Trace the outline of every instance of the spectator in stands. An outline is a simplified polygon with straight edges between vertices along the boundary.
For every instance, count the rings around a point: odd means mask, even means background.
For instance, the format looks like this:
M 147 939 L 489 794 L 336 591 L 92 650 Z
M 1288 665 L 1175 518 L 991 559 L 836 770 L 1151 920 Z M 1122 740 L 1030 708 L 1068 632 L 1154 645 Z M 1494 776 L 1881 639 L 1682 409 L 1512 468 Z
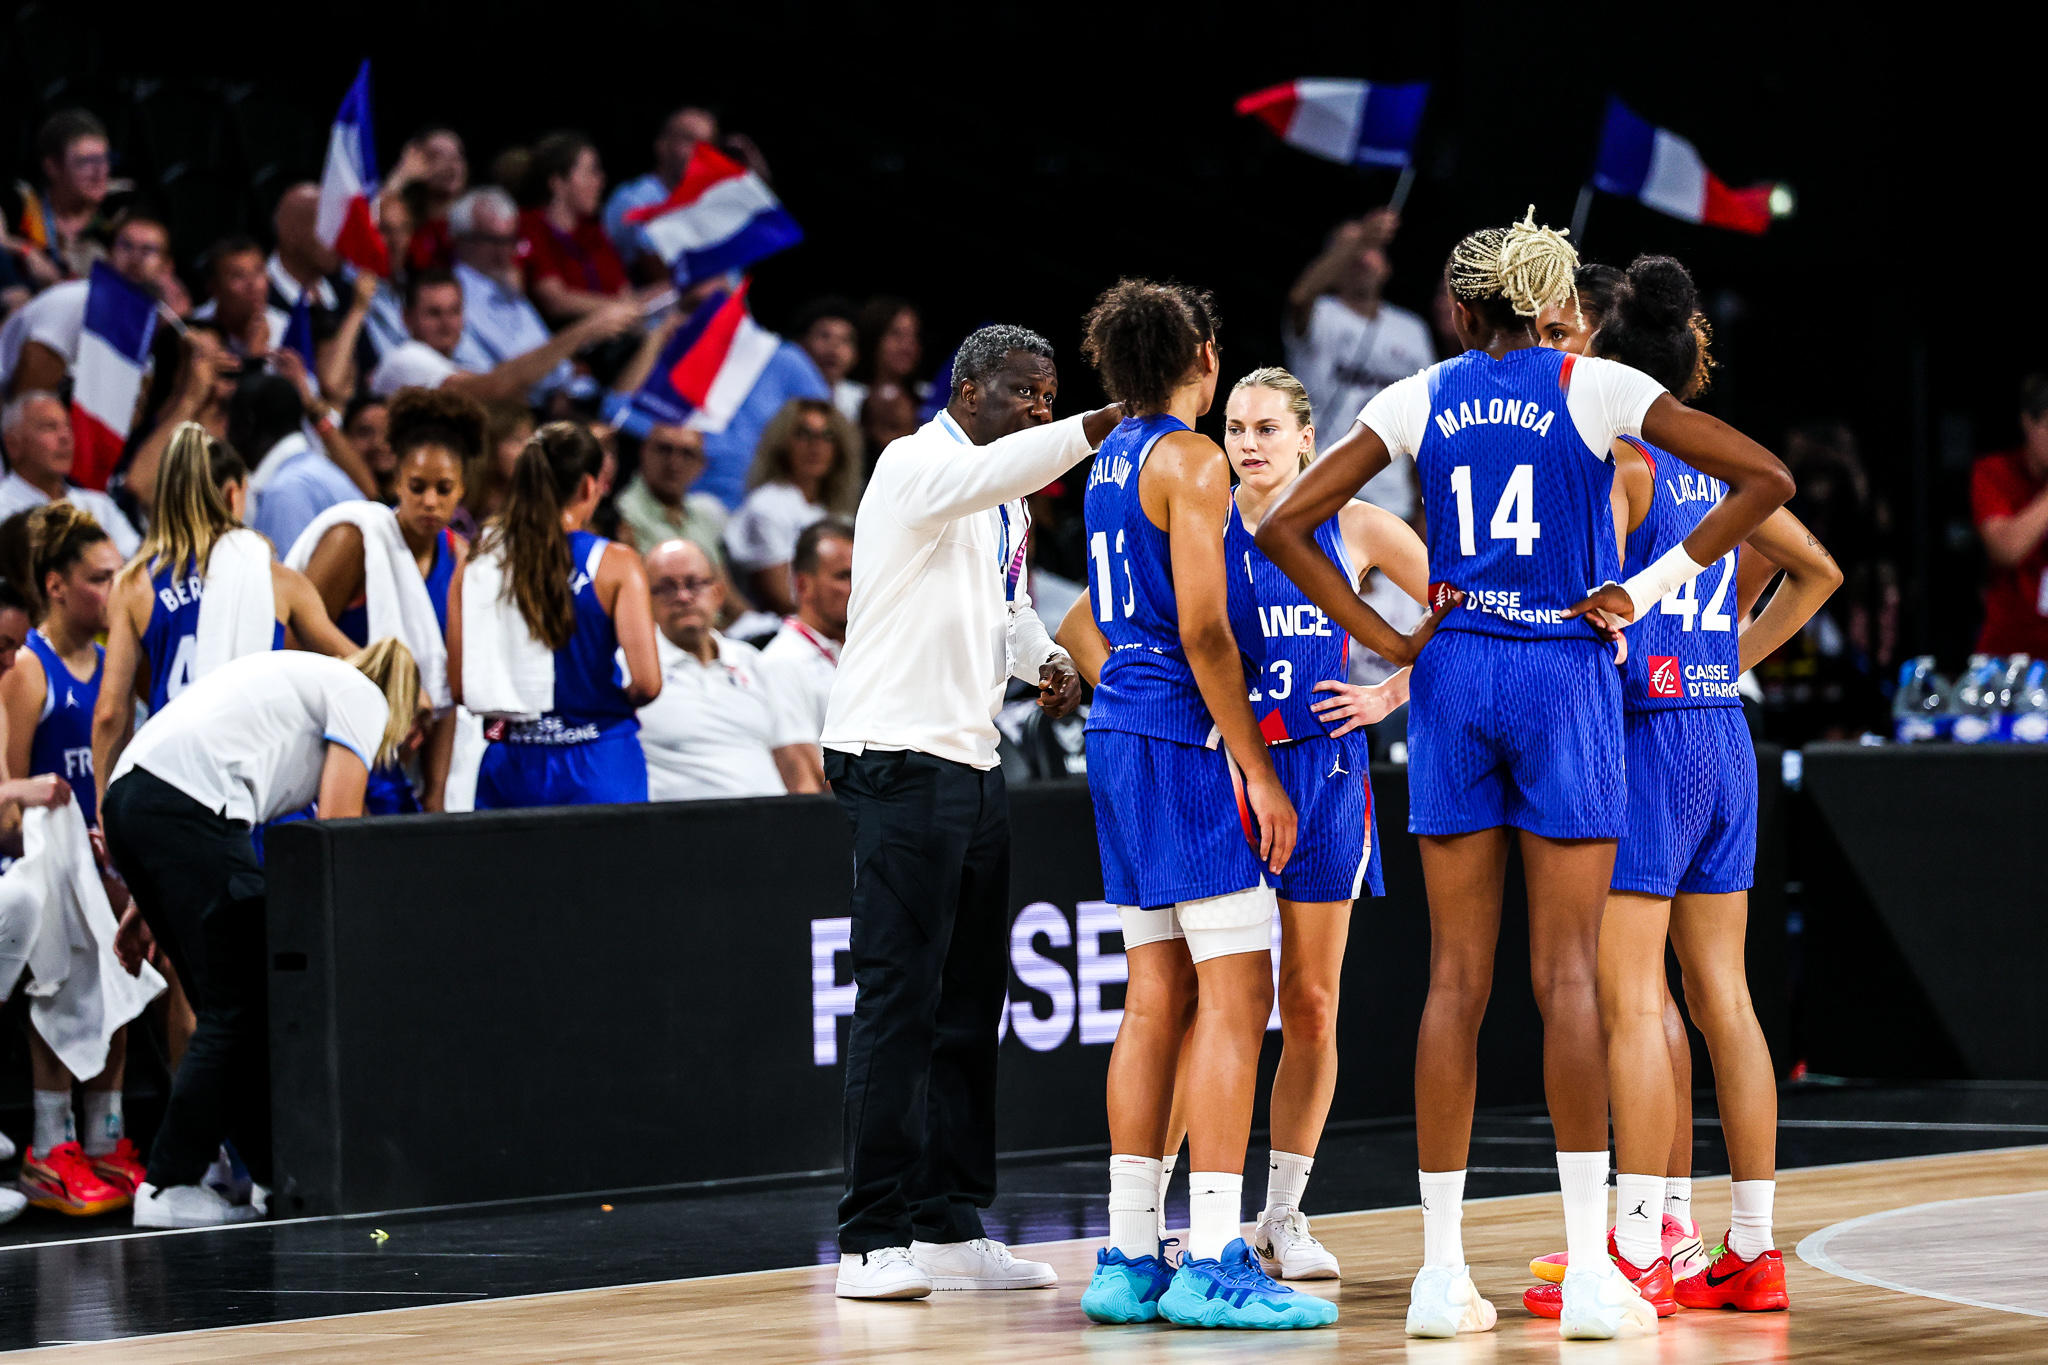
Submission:
M 775 352 L 723 430 L 705 433 L 707 469 L 698 487 L 717 496 L 728 508 L 738 507 L 749 487 L 748 478 L 760 440 L 772 419 L 794 398 L 831 399 L 831 388 L 809 356 L 799 346 L 780 338 Z
M 0 330 L 0 370 L 9 393 L 17 394 L 33 390 L 58 391 L 75 363 L 82 330 L 89 282 L 83 279 L 62 282 L 46 289 L 9 317 Z M 107 262 L 121 277 L 160 297 L 165 284 L 172 276 L 169 235 L 161 221 L 137 212 L 124 217 L 113 233 Z M 176 334 L 168 327 L 159 329 L 159 343 L 166 348 L 176 347 Z
M 389 409 L 388 400 L 374 395 L 363 395 L 351 400 L 346 409 L 342 424 L 343 434 L 362 457 L 376 485 L 375 500 L 389 505 L 396 501 L 398 460 L 387 437 Z
M 387 196 L 403 196 L 409 211 L 411 230 L 405 257 L 410 269 L 448 268 L 453 262 L 453 249 L 446 216 L 453 204 L 469 187 L 469 171 L 464 144 L 459 134 L 444 126 L 431 126 L 416 134 L 406 146 L 384 189 Z
M 579 133 L 557 132 L 535 144 L 529 175 L 529 202 L 537 204 L 520 215 L 521 251 L 525 264 L 528 290 L 544 315 L 560 324 L 587 316 L 630 290 L 625 267 L 598 217 L 605 176 L 595 146 Z
M 177 384 L 155 427 L 140 445 L 123 476 L 124 486 L 147 513 L 153 513 L 157 472 L 173 432 L 186 421 L 198 424 L 216 440 L 226 440 L 229 408 L 240 378 L 240 363 L 227 349 L 215 326 L 202 322 L 191 325 L 184 334 Z
M 858 505 L 862 470 L 858 433 L 827 399 L 796 399 L 789 402 L 764 431 L 748 481 L 750 492 L 727 526 L 725 538 L 729 559 L 748 598 L 765 609 L 786 615 L 795 608 L 789 568 L 802 529 L 827 516 L 852 517 Z
M 2021 443 L 2015 448 L 1982 456 L 1972 468 L 1971 509 L 1988 561 L 1984 595 L 1984 621 L 1976 647 L 1979 652 L 2001 655 L 2025 653 L 2037 658 L 2048 657 L 2048 375 L 2034 374 L 2023 379 L 2020 392 Z
M 17 181 L 5 213 L 6 247 L 15 256 L 33 289 L 42 289 L 61 280 L 84 278 L 93 260 L 102 254 L 102 207 L 112 189 L 110 143 L 104 125 L 89 111 L 73 108 L 53 113 L 38 130 L 35 147 L 43 177 L 42 189 Z
M 856 310 L 850 299 L 835 296 L 815 300 L 800 313 L 794 332 L 797 344 L 805 351 L 832 388 L 831 401 L 851 421 L 858 423 L 868 394 L 867 387 L 849 377 L 861 353 L 855 318 Z
M 652 171 L 618 185 L 604 205 L 603 226 L 621 259 L 644 279 L 653 280 L 665 273 L 648 246 L 641 228 L 624 220 L 630 211 L 663 202 L 681 180 L 698 142 L 716 142 L 719 130 L 715 117 L 703 108 L 685 107 L 668 115 L 654 141 L 654 166 Z
M 467 369 L 484 370 L 547 345 L 553 334 L 526 293 L 519 257 L 519 209 L 509 194 L 494 185 L 467 192 L 449 211 L 449 226 L 455 242 L 456 262 L 453 273 L 463 293 L 463 334 L 453 357 Z M 566 359 L 540 380 L 528 397 L 533 406 L 542 406 L 550 392 L 574 387 L 577 377 Z
M 639 469 L 616 499 L 617 508 L 636 545 L 644 550 L 672 539 L 686 539 L 702 548 L 723 572 L 724 564 L 723 534 L 728 515 L 722 503 L 708 493 L 688 491 L 705 469 L 703 433 L 681 425 L 658 425 L 651 428 L 639 445 Z
M 9 473 L 0 483 L 0 520 L 54 500 L 68 500 L 94 516 L 124 558 L 134 554 L 142 539 L 114 501 L 104 493 L 77 487 L 69 482 L 75 453 L 69 409 L 54 393 L 31 390 L 13 397 L 0 412 L 0 441 L 4 441 Z
M 805 759 L 816 766 L 817 790 L 824 790 L 822 751 L 816 741 L 822 733 L 827 700 L 837 672 L 840 648 L 844 640 L 852 578 L 853 524 L 835 517 L 814 522 L 800 534 L 790 566 L 797 609 L 761 650 L 761 659 L 792 722 L 792 734 L 798 721 L 806 738 Z
M 530 390 L 560 363 L 586 347 L 633 329 L 640 323 L 640 306 L 631 299 L 610 300 L 537 348 L 495 364 L 480 372 L 464 368 L 458 351 L 464 335 L 464 296 L 461 284 L 446 269 L 415 270 L 407 281 L 405 322 L 411 338 L 382 359 L 369 379 L 370 392 L 387 397 L 402 387 L 434 388 L 447 384 L 483 402 L 523 401 Z
M 230 409 L 229 444 L 253 463 L 248 489 L 251 508 L 248 524 L 271 540 L 280 556 L 288 551 L 308 524 L 323 511 L 341 502 L 375 496 L 376 483 L 366 464 L 339 429 L 335 411 L 312 394 L 297 354 L 282 350 L 273 359 L 277 372 L 252 376 L 241 383 Z M 304 428 L 310 421 L 320 444 L 309 439 Z
M 311 293 L 310 314 L 316 345 L 334 336 L 346 306 L 348 283 L 340 274 L 341 259 L 332 247 L 321 241 L 316 228 L 320 193 L 317 183 L 302 182 L 287 189 L 280 198 L 273 217 L 276 247 L 265 263 L 269 305 L 290 315 L 304 293 Z
M 723 605 L 722 579 L 709 556 L 691 540 L 671 540 L 653 547 L 646 560 L 663 682 L 659 696 L 639 711 L 648 776 L 648 800 L 659 801 L 759 796 L 823 790 L 808 750 L 813 746 L 795 730 L 757 650 L 714 629 Z
M 240 358 L 263 357 L 282 346 L 290 322 L 288 313 L 269 304 L 265 253 L 252 237 L 233 235 L 216 243 L 206 256 L 204 273 L 209 281 L 211 297 L 192 313 L 195 318 L 215 323 L 227 348 Z
M 1427 367 L 1436 356 L 1428 325 L 1419 316 L 1384 301 L 1383 291 L 1392 270 L 1386 250 L 1400 224 L 1396 212 L 1384 208 L 1335 227 L 1322 253 L 1307 265 L 1290 290 L 1284 336 L 1286 363 L 1308 389 L 1317 412 L 1332 415 L 1332 435 L 1348 430 L 1367 401 L 1387 385 Z M 1413 523 L 1420 511 L 1413 461 L 1397 462 L 1367 485 L 1359 496 Z
M 870 300 L 862 309 L 858 324 L 858 360 L 852 373 L 869 388 L 859 420 L 870 450 L 880 453 L 890 442 L 916 430 L 921 423 L 921 406 L 929 390 L 913 377 L 922 360 L 921 323 L 916 307 L 902 299 L 883 295 Z

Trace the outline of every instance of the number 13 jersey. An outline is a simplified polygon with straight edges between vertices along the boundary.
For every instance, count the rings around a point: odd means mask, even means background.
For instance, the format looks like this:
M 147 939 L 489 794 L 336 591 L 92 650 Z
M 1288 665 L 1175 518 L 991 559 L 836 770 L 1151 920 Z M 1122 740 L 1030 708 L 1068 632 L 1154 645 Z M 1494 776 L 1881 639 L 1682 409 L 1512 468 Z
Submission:
M 1388 387 L 1367 404 L 1359 419 L 1381 436 L 1393 458 L 1414 457 L 1427 514 L 1432 602 L 1444 586 L 1465 592 L 1464 609 L 1451 613 L 1439 628 L 1521 639 L 1587 639 L 1590 627 L 1560 615 L 1601 583 L 1619 578 L 1619 557 L 1609 499 L 1613 474 L 1609 451 L 1617 436 L 1640 436 L 1643 417 L 1663 388 L 1645 374 L 1614 362 L 1530 346 L 1499 357 L 1472 350 Z

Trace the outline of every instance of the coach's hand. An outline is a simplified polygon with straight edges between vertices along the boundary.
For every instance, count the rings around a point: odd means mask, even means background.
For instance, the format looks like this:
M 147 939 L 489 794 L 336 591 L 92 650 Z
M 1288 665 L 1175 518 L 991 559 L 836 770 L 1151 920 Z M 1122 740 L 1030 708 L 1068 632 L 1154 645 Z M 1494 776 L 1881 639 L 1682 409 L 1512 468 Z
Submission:
M 1056 654 L 1040 668 L 1040 692 L 1038 703 L 1047 716 L 1059 720 L 1073 712 L 1083 697 L 1081 680 L 1071 658 L 1064 654 Z

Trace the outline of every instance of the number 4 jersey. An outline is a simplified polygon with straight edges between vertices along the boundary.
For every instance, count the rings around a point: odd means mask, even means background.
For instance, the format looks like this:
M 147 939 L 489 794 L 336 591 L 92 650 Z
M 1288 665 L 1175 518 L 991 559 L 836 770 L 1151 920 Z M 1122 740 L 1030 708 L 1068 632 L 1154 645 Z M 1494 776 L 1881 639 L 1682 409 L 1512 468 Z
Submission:
M 1739 652 L 1735 618 L 1737 550 L 1733 550 L 1646 612 L 1642 620 L 1628 627 L 1628 655 L 1625 665 L 1624 705 L 1629 712 L 1705 706 L 1738 707 Z M 1676 456 L 1637 440 L 1631 440 L 1651 468 L 1655 494 L 1642 524 L 1626 538 L 1624 573 L 1634 575 L 1688 536 L 1727 493 L 1727 484 L 1688 466 Z
M 1382 438 L 1393 457 L 1415 457 L 1427 515 L 1432 600 L 1445 585 L 1465 592 L 1464 609 L 1448 615 L 1440 628 L 1524 639 L 1585 639 L 1591 634 L 1586 623 L 1560 614 L 1600 584 L 1620 577 L 1610 498 L 1612 442 L 1619 436 L 1640 436 L 1643 416 L 1664 389 L 1644 373 L 1614 362 L 1530 346 L 1499 357 L 1472 350 L 1388 387 L 1369 402 L 1359 418 Z

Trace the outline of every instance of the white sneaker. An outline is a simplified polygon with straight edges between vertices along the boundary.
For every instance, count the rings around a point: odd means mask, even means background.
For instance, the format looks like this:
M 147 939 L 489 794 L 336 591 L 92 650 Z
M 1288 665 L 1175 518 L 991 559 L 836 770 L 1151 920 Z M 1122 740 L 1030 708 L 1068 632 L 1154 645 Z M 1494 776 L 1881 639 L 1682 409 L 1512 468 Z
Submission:
M 911 1258 L 928 1276 L 933 1290 L 1005 1290 L 1049 1287 L 1058 1284 L 1058 1276 L 1049 1264 L 1016 1258 L 1004 1244 L 983 1237 L 964 1242 L 945 1244 L 912 1241 Z
M 0 1224 L 11 1222 L 22 1213 L 27 1206 L 27 1198 L 22 1192 L 11 1186 L 0 1186 Z
M 1560 1337 L 1570 1340 L 1602 1340 L 1651 1334 L 1657 1331 L 1656 1311 L 1612 1260 L 1602 1256 L 1597 1266 L 1585 1268 L 1569 1267 L 1563 1281 L 1560 1326 Z
M 1297 1208 L 1263 1213 L 1254 1231 L 1252 1247 L 1267 1275 L 1282 1280 L 1338 1279 L 1341 1275 L 1338 1260 L 1310 1233 L 1308 1219 Z
M 930 1276 L 916 1264 L 907 1247 L 884 1247 L 862 1254 L 842 1254 L 836 1284 L 838 1297 L 857 1299 L 920 1299 L 929 1295 L 934 1287 Z
M 136 1187 L 133 1198 L 133 1226 L 153 1228 L 197 1228 L 255 1221 L 263 1216 L 253 1207 L 231 1204 L 216 1191 L 201 1185 L 176 1186 L 160 1189 L 146 1181 Z
M 0 1132 L 0 1162 L 11 1160 L 18 1155 L 18 1149 L 15 1143 L 4 1132 Z
M 1456 1267 L 1425 1267 L 1419 1271 L 1411 1289 L 1411 1300 L 1406 1320 L 1406 1331 L 1409 1336 L 1429 1338 L 1449 1338 L 1465 1332 L 1491 1331 L 1497 1323 L 1497 1312 L 1491 1303 L 1479 1295 L 1470 1277 L 1469 1266 Z

